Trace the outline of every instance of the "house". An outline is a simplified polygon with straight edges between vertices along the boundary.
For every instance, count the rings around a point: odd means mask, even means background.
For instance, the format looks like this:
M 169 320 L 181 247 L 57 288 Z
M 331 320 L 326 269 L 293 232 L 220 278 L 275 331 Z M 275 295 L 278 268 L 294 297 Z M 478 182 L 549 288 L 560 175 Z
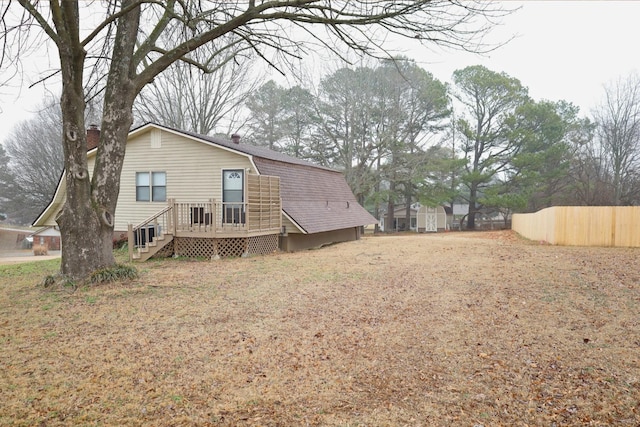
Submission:
M 504 228 L 505 226 L 510 227 L 510 218 L 507 222 L 503 213 L 491 208 L 483 208 L 485 207 L 477 209 L 475 217 L 475 230 L 491 230 Z M 453 204 L 453 220 L 452 229 L 457 229 L 465 228 L 468 220 L 469 204 Z
M 416 227 L 416 217 L 417 209 L 412 205 L 410 209 L 410 216 L 409 221 L 407 221 L 406 214 L 406 210 L 405 206 L 399 207 L 394 210 L 394 217 L 393 224 L 389 224 L 387 213 L 383 211 L 380 222 L 382 231 L 415 231 Z
M 132 258 L 145 259 L 153 255 L 176 255 L 194 257 L 236 256 L 272 252 L 276 250 L 294 251 L 339 242 L 360 239 L 362 227 L 377 222 L 357 201 L 341 172 L 320 166 L 264 148 L 240 143 L 240 138 L 235 134 L 230 141 L 183 131 L 149 123 L 129 132 L 121 176 L 121 185 L 115 217 L 114 238 L 127 237 Z M 55 219 L 65 200 L 64 173 L 52 201 L 33 224 L 39 226 L 55 225 Z M 89 167 L 91 172 L 97 149 L 91 147 L 88 153 Z M 92 127 L 88 132 L 95 136 L 97 129 Z
M 433 207 L 423 206 L 419 203 L 413 203 L 410 208 L 410 218 L 407 222 L 405 206 L 399 207 L 394 210 L 394 224 L 388 231 L 401 231 L 432 232 L 439 232 L 451 229 L 453 217 L 451 208 L 447 206 L 439 206 Z M 381 220 L 382 230 L 385 230 L 385 220 L 387 220 L 386 214 L 383 214 Z
M 33 245 L 38 245 L 43 246 L 52 251 L 57 251 L 61 250 L 61 241 L 60 232 L 56 226 L 48 226 L 40 229 L 30 234 L 27 238 Z

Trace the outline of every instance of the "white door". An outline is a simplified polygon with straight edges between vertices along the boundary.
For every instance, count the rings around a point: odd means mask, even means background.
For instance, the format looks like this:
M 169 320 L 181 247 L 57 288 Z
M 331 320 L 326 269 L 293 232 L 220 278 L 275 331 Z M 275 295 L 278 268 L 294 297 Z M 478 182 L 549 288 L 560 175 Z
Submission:
M 425 213 L 426 217 L 425 231 L 428 232 L 437 232 L 437 208 L 427 208 Z
M 244 172 L 241 168 L 237 170 L 223 170 L 223 223 L 238 224 L 244 224 L 244 190 Z

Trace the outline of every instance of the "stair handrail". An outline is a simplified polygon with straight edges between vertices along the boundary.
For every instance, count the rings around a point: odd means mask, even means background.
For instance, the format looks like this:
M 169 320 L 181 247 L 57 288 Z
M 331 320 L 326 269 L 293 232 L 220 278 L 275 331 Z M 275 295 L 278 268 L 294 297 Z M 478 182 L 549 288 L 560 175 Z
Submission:
M 173 207 L 174 206 L 170 205 L 161 210 L 155 214 L 142 221 L 138 224 L 132 227 L 134 231 L 139 229 L 148 224 L 157 218 L 161 216 L 172 209 Z
M 157 219 L 173 209 L 174 204 L 171 199 L 169 204 L 158 212 L 142 221 L 136 225 L 128 224 L 128 230 L 127 234 L 129 258 L 133 262 L 134 251 L 135 235 L 141 229 L 147 225 L 151 223 L 157 224 Z M 169 229 L 163 232 L 174 232 L 173 227 L 176 227 L 173 223 L 173 219 L 170 214 L 168 217 L 168 222 L 170 225 Z M 145 241 L 144 245 L 147 246 L 150 242 Z

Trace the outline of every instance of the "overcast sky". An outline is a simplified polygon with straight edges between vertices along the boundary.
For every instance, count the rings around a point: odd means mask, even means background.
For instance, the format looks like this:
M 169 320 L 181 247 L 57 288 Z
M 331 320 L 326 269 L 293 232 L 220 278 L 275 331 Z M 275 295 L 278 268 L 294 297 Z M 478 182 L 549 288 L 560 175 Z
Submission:
M 583 115 L 587 115 L 603 96 L 603 85 L 618 78 L 627 76 L 640 68 L 640 56 L 638 46 L 640 39 L 640 1 L 530 1 L 520 3 L 504 2 L 509 8 L 521 4 L 521 9 L 503 19 L 503 24 L 492 31 L 489 41 L 497 44 L 514 37 L 508 44 L 485 56 L 459 52 L 436 53 L 426 48 L 413 48 L 406 53 L 441 81 L 450 82 L 452 71 L 471 65 L 481 64 L 496 72 L 503 72 L 520 80 L 535 100 L 566 100 L 579 106 Z M 23 87 L 21 91 L 4 88 L 0 89 L 0 141 L 4 140 L 9 130 L 18 122 L 32 116 L 35 107 L 43 96 L 43 90 L 40 86 L 30 89 Z
M 520 80 L 535 100 L 566 100 L 580 106 L 582 114 L 588 115 L 590 111 L 602 98 L 604 84 L 637 71 L 640 67 L 640 56 L 638 46 L 640 39 L 640 1 L 530 1 L 521 3 L 521 9 L 504 19 L 504 24 L 493 31 L 492 36 L 497 41 L 508 40 L 510 36 L 516 36 L 509 43 L 484 57 L 471 54 L 451 53 L 423 66 L 441 80 L 450 81 L 452 71 L 470 65 L 481 64 L 494 71 L 503 72 Z M 514 3 L 505 1 L 508 6 Z M 425 58 L 429 57 L 425 51 Z

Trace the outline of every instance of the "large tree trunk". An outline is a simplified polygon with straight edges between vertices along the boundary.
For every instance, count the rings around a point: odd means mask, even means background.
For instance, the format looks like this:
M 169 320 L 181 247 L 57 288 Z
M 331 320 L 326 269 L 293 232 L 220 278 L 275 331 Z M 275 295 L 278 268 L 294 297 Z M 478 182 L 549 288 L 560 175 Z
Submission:
M 477 209 L 476 207 L 477 203 L 477 184 L 473 183 L 472 184 L 470 189 L 469 206 L 468 210 L 467 227 L 465 227 L 469 230 L 475 230 L 475 217 Z
M 101 224 L 92 200 L 90 178 L 87 165 L 87 147 L 84 117 L 85 107 L 83 85 L 83 69 L 86 52 L 79 42 L 78 33 L 79 16 L 77 5 L 71 2 L 62 2 L 59 14 L 55 15 L 57 30 L 65 40 L 59 46 L 62 80 L 63 86 L 61 100 L 63 127 L 63 145 L 67 199 L 57 219 L 60 229 L 63 243 L 61 270 L 63 275 L 73 278 L 86 277 L 92 270 L 115 263 L 111 248 L 111 236 L 109 236 L 109 247 L 105 248 L 104 239 L 108 232 Z
M 378 234 L 380 226 L 379 220 L 380 218 L 380 203 L 378 198 L 376 196 L 374 206 L 374 217 L 379 221 L 375 223 L 374 233 Z M 376 173 L 376 181 L 374 187 L 374 194 L 379 194 L 381 187 L 381 182 L 379 173 Z M 381 163 L 380 157 L 379 159 L 378 157 L 377 162 L 376 172 L 380 171 Z
M 387 207 L 387 219 L 385 223 L 385 232 L 395 232 L 396 228 L 394 225 L 395 219 L 394 215 L 395 207 L 394 197 L 395 187 L 395 177 L 390 180 L 389 187 L 389 195 Z
M 93 178 L 89 176 L 87 156 L 86 127 L 84 121 L 85 106 L 83 87 L 83 71 L 85 51 L 78 41 L 78 22 L 77 5 L 70 2 L 62 2 L 62 15 L 55 25 L 69 37 L 69 42 L 60 47 L 63 88 L 61 101 L 63 124 L 63 138 L 67 199 L 57 220 L 60 228 L 63 245 L 61 271 L 63 275 L 73 279 L 85 278 L 97 269 L 115 265 L 112 246 L 115 212 L 120 185 L 120 177 L 128 132 L 132 123 L 132 107 L 137 91 L 132 82 L 133 75 L 131 61 L 139 19 L 139 8 L 134 8 L 126 18 L 119 19 L 110 71 L 105 93 L 105 102 L 100 140 L 93 171 Z
M 405 185 L 405 217 L 406 231 L 411 231 L 411 208 L 412 198 L 411 183 L 407 182 Z

